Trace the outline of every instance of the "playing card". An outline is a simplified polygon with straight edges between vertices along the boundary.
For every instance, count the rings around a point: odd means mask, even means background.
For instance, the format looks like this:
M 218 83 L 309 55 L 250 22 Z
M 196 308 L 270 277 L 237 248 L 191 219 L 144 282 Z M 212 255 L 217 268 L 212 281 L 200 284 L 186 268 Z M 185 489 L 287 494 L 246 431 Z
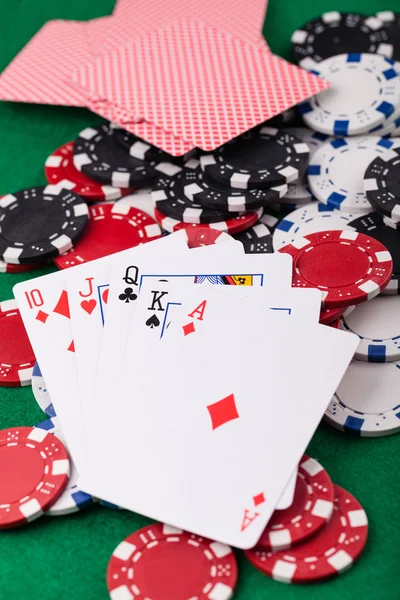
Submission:
M 252 2 L 251 11 L 244 0 L 235 0 L 227 4 L 226 0 L 204 0 L 200 3 L 196 0 L 172 0 L 167 4 L 159 0 L 150 5 L 144 0 L 119 0 L 115 6 L 113 14 L 117 17 L 112 20 L 107 32 L 107 36 L 104 40 L 102 50 L 114 48 L 127 43 L 132 39 L 132 32 L 141 34 L 164 25 L 166 21 L 176 18 L 188 17 L 201 20 L 221 29 L 228 31 L 243 39 L 256 42 L 262 38 L 262 31 L 267 4 L 266 0 L 256 0 Z
M 53 20 L 47 22 L 25 46 L 1 74 L 0 85 L 0 100 L 75 106 L 86 106 L 86 95 L 68 82 L 71 72 L 81 64 L 93 58 L 88 38 L 86 34 L 86 23 L 74 21 Z
M 220 306 L 197 331 L 192 331 L 190 316 L 198 307 L 186 302 L 161 340 L 147 349 L 139 344 L 125 361 L 134 366 L 134 376 L 124 380 L 119 388 L 118 409 L 108 411 L 107 445 L 103 444 L 105 430 L 99 430 L 94 458 L 85 470 L 81 483 L 86 491 L 146 516 L 240 548 L 254 547 L 260 537 L 351 359 L 357 344 L 355 336 L 316 324 L 304 324 L 264 308 L 246 310 L 247 300 L 229 298 L 210 287 L 204 287 L 203 302 Z
M 105 99 L 126 111 L 126 115 L 136 115 L 174 135 L 205 150 L 211 150 L 325 88 L 329 85 L 311 73 L 304 71 L 272 54 L 264 44 L 245 41 L 227 32 L 195 19 L 178 19 L 133 39 L 129 44 L 104 52 L 92 61 L 85 62 L 73 75 L 73 80 L 97 98 Z

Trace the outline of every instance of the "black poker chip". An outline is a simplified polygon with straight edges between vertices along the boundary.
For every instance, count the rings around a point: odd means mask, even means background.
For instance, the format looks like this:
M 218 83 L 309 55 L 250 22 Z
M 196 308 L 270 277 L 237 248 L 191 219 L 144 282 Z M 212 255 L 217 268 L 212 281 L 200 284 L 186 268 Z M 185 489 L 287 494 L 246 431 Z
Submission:
M 387 287 L 383 290 L 382 294 L 400 294 L 399 286 L 400 278 L 400 231 L 392 228 L 386 224 L 386 218 L 377 212 L 372 212 L 349 222 L 349 226 L 353 227 L 356 231 L 364 234 L 377 240 L 383 244 L 391 254 L 393 262 L 393 271 L 392 278 Z
M 145 161 L 155 161 L 159 162 L 163 160 L 173 162 L 175 158 L 165 152 L 140 138 L 134 134 L 116 125 L 112 125 L 111 129 L 113 137 L 117 144 L 127 152 L 131 157 Z
M 400 13 L 395 13 L 391 11 L 384 11 L 376 14 L 376 15 L 384 24 L 387 31 L 389 45 L 389 54 L 392 54 L 389 57 L 396 61 L 400 61 Z M 390 46 L 392 46 L 392 52 L 390 52 Z
M 185 196 L 183 188 L 183 176 L 186 170 L 185 166 L 183 171 L 171 179 L 160 179 L 157 183 L 155 188 L 152 192 L 152 199 L 155 203 L 157 208 L 163 215 L 184 223 L 198 224 L 202 223 L 204 224 L 221 222 L 232 218 L 232 214 L 205 207 L 200 204 L 191 201 Z
M 33 263 L 57 256 L 69 250 L 84 232 L 89 222 L 88 207 L 81 197 L 72 191 L 51 185 L 25 189 L 13 194 L 8 194 L 0 198 L 0 256 L 6 263 L 17 264 L 24 264 Z
M 81 131 L 74 145 L 73 160 L 75 167 L 96 181 L 116 187 L 125 188 L 143 186 L 148 184 L 159 174 L 171 176 L 180 170 L 178 166 L 171 163 L 144 160 L 131 156 L 116 143 L 110 125 L 103 124 L 94 128 L 90 127 Z
M 294 60 L 304 68 L 311 69 L 318 63 L 325 59 L 339 54 L 366 53 L 384 53 L 389 59 L 394 50 L 390 48 L 391 44 L 388 32 L 383 22 L 376 17 L 355 13 L 332 11 L 323 14 L 319 17 L 307 23 L 302 27 L 294 32 L 291 39 Z
M 261 218 L 255 225 L 248 229 L 233 236 L 236 240 L 242 242 L 245 254 L 258 254 L 273 253 L 272 236 L 271 232 L 267 225 L 263 222 Z
M 298 179 L 305 171 L 308 165 L 309 153 L 309 148 L 306 143 L 284 130 L 264 126 L 252 130 L 238 137 L 217 149 L 213 154 L 203 155 L 200 159 L 201 167 L 204 173 L 212 180 L 237 189 L 268 188 L 289 183 Z
M 364 188 L 367 198 L 374 208 L 396 222 L 400 222 L 400 148 L 389 150 L 372 161 L 368 167 L 364 175 Z
M 218 211 L 233 213 L 254 210 L 272 203 L 276 202 L 287 193 L 288 187 L 286 184 L 269 188 L 259 189 L 255 188 L 242 190 L 235 189 L 223 184 L 208 177 L 207 173 L 203 173 L 200 167 L 200 162 L 196 159 L 192 159 L 186 163 L 182 175 L 183 191 L 186 197 L 191 201 Z

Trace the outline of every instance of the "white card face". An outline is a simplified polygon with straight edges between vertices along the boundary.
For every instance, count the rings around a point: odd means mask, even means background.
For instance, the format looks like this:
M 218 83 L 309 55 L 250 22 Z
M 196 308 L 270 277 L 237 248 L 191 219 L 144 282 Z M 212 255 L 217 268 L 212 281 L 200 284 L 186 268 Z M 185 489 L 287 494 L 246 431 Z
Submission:
M 130 294 L 136 294 L 144 281 L 156 282 L 160 280 L 179 281 L 186 284 L 197 283 L 205 284 L 246 286 L 251 285 L 275 289 L 287 289 L 291 288 L 292 262 L 289 255 L 279 254 L 228 256 L 205 256 L 202 252 L 209 254 L 205 251 L 190 250 L 188 254 L 178 260 L 167 262 L 163 259 L 152 263 L 142 263 L 140 278 L 137 274 L 135 265 L 128 262 L 118 267 L 112 280 L 108 297 L 107 318 L 104 329 L 97 370 L 95 390 L 96 412 L 90 420 L 88 431 L 88 445 L 92 448 L 92 435 L 96 436 L 100 428 L 106 424 L 107 415 L 118 395 L 116 388 L 120 378 L 120 372 L 130 332 L 130 327 L 136 307 L 136 301 L 130 301 Z
M 145 347 L 140 338 L 131 355 L 125 358 L 132 366 L 131 376 L 123 381 L 118 393 L 118 410 L 108 412 L 107 445 L 100 430 L 95 454 L 80 483 L 87 492 L 149 517 L 240 548 L 250 548 L 256 544 L 296 467 L 357 347 L 356 336 L 316 324 L 305 324 L 264 309 L 245 300 L 229 298 L 211 287 L 203 288 L 203 308 L 199 309 L 201 302 L 185 302 L 160 342 Z M 203 325 L 197 329 L 193 316 L 203 310 Z
M 37 278 L 16 285 L 13 290 L 29 337 L 51 397 L 53 404 L 67 440 L 72 457 L 80 472 L 83 463 L 85 440 L 85 431 L 79 386 L 67 289 L 68 280 L 79 276 L 81 272 L 87 273 L 87 264 Z M 93 272 L 100 273 L 114 267 L 122 258 L 125 262 L 131 257 L 136 257 L 155 252 L 154 248 L 158 246 L 157 253 L 189 252 L 183 235 L 174 235 L 94 261 L 89 265 Z M 87 282 L 83 281 L 82 288 L 88 290 Z

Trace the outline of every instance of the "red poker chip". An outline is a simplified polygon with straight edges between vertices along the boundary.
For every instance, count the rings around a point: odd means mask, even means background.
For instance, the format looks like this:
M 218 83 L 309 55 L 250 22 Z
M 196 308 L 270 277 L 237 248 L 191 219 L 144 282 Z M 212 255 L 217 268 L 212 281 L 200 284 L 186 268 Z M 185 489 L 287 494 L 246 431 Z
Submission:
M 284 510 L 276 510 L 273 514 L 258 543 L 258 547 L 275 551 L 290 547 L 309 538 L 325 526 L 332 516 L 334 505 L 334 486 L 326 470 L 314 459 L 304 455 L 299 465 L 294 498 L 291 506 Z
M 64 446 L 55 436 L 43 429 L 34 427 L 16 427 L 0 430 L 0 529 L 15 527 L 34 520 L 41 516 L 60 497 L 68 482 L 70 470 L 70 465 L 67 452 Z
M 228 600 L 232 597 L 237 578 L 237 564 L 231 547 L 161 524 L 155 524 L 137 531 L 121 542 L 113 552 L 107 570 L 107 585 L 111 598 L 135 598 L 135 600 L 191 600 Z
M 355 231 L 327 231 L 313 233 L 296 239 L 290 244 L 278 251 L 290 254 L 293 258 L 293 287 L 308 287 L 320 289 L 323 293 L 323 308 L 329 308 L 344 307 L 366 301 L 376 296 L 387 286 L 391 279 L 393 266 L 390 253 L 380 242 L 370 237 Z
M 32 271 L 41 268 L 47 264 L 46 262 L 39 263 L 19 264 L 15 264 L 7 263 L 0 259 L 0 273 L 22 273 Z
M 55 258 L 54 262 L 59 269 L 63 269 L 87 262 L 146 243 L 161 237 L 161 231 L 159 226 L 148 214 L 130 206 L 119 204 L 100 203 L 89 207 L 89 224 L 84 234 L 73 248 L 64 254 Z
M 333 515 L 325 527 L 316 535 L 307 541 L 288 550 L 282 550 L 277 552 L 267 551 L 258 547 L 245 552 L 247 559 L 260 571 L 278 581 L 286 583 L 308 583 L 333 577 L 349 569 L 361 554 L 366 544 L 368 533 L 368 522 L 367 515 L 358 501 L 347 491 L 335 484 L 334 488 L 335 498 Z
M 197 248 L 204 246 L 212 245 L 222 243 L 231 242 L 235 240 L 227 233 L 200 226 L 195 228 L 187 229 L 185 231 L 187 244 L 190 249 Z
M 63 181 L 65 188 L 72 190 L 81 196 L 87 201 L 112 200 L 116 200 L 133 192 L 134 188 L 123 189 L 107 185 L 101 185 L 87 176 L 76 168 L 73 163 L 73 152 L 74 142 L 68 142 L 53 152 L 47 159 L 45 163 L 45 175 L 49 184 L 58 184 Z
M 0 302 L 0 386 L 15 387 L 30 385 L 32 377 L 32 372 L 36 361 L 33 350 L 26 332 L 25 327 L 15 300 L 9 300 Z
M 191 229 L 200 227 L 207 228 L 221 232 L 232 234 L 238 233 L 247 229 L 256 223 L 260 216 L 262 216 L 263 210 L 262 208 L 254 212 L 246 212 L 223 222 L 219 222 L 206 224 L 197 224 L 185 223 L 166 216 L 159 210 L 155 207 L 155 218 L 162 228 L 170 233 L 183 229 L 187 231 Z
M 339 308 L 331 309 L 323 308 L 321 309 L 319 322 L 322 324 L 328 325 L 338 319 L 342 316 L 346 309 L 346 307 L 341 307 Z

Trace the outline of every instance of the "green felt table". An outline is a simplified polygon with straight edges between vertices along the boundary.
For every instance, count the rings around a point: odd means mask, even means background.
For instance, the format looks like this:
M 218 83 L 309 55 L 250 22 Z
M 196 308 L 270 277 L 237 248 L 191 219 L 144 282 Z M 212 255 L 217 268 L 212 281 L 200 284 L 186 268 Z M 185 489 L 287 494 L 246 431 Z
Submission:
M 266 600 L 272 598 L 280 600 L 342 600 L 359 598 L 365 600 L 396 599 L 400 597 L 400 539 L 399 530 L 400 486 L 399 471 L 400 435 L 374 439 L 352 439 L 322 423 L 309 446 L 308 452 L 326 467 L 334 482 L 348 489 L 360 500 L 369 517 L 370 531 L 367 547 L 360 560 L 351 571 L 330 582 L 302 587 L 275 582 L 261 574 L 246 561 L 242 553 L 238 552 L 239 580 L 235 597 L 239 600 Z M 132 513 L 96 506 L 84 512 L 66 517 L 44 517 L 25 527 L 0 533 L 0 599 L 67 600 L 73 598 L 89 600 L 106 600 L 108 596 L 105 580 L 107 562 L 115 546 L 129 534 L 148 523 L 147 519 Z M 27 187 L 44 184 L 43 164 L 47 156 L 61 144 L 75 138 L 80 130 L 99 121 L 97 116 L 84 109 L 9 103 L 0 102 L 0 195 Z M 0 4 L 0 69 L 1 71 L 45 21 L 56 18 L 83 20 L 110 14 L 113 8 L 113 0 L 99 0 L 95 3 L 78 0 L 3 0 Z M 270 0 L 264 31 L 265 36 L 273 51 L 290 59 L 290 37 L 292 32 L 309 19 L 327 10 L 357 10 L 372 14 L 379 10 L 399 8 L 398 0 L 388 0 L 384 6 L 377 0 L 355 0 L 351 5 L 343 0 L 334 2 L 310 0 Z M 30 387 L 9 389 L 0 387 L 0 428 L 34 424 L 45 418 L 35 401 Z M 26 275 L 0 274 L 0 301 L 12 298 L 12 285 L 25 279 L 50 272 L 52 267 Z M 254 373 L 260 380 L 260 388 L 268 392 L 268 381 L 260 374 Z M 288 349 L 287 361 L 295 360 Z

